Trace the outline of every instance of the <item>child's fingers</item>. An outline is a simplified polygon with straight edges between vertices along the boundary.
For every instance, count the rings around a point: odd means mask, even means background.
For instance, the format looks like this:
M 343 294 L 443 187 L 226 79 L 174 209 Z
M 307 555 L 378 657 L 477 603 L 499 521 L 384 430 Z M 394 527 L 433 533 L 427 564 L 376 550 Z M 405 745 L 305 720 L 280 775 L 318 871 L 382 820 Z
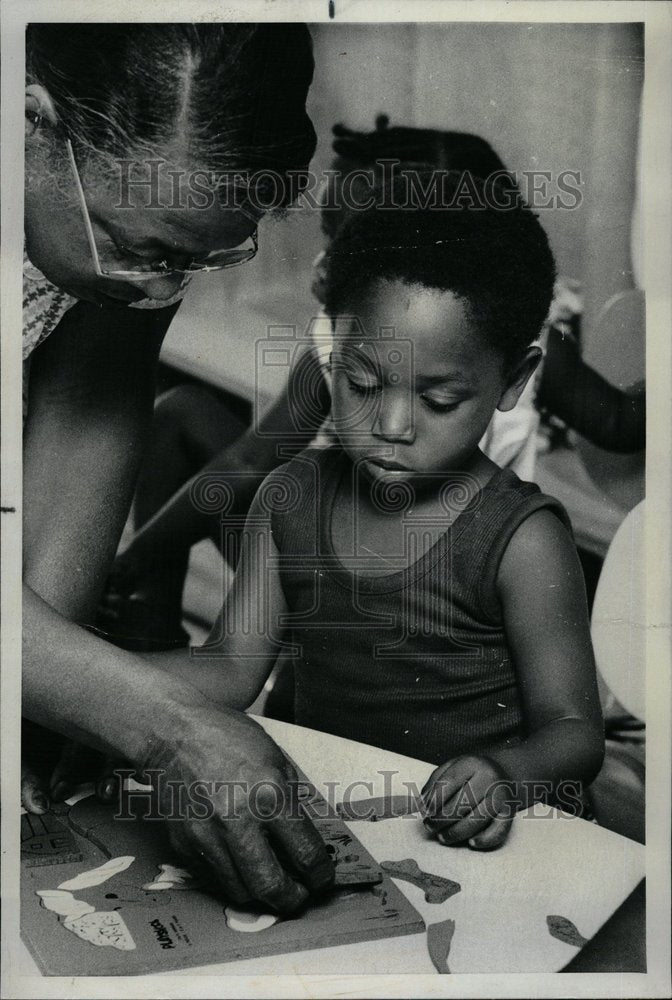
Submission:
M 446 846 L 450 846 L 468 841 L 485 828 L 492 822 L 481 807 L 481 811 L 475 810 L 465 817 L 451 824 L 447 824 L 437 832 L 437 839 Z
M 422 790 L 422 799 L 428 814 L 432 815 L 440 808 L 442 804 L 448 802 L 473 775 L 475 770 L 470 758 L 458 758 L 442 765 L 435 770 Z
M 28 765 L 21 764 L 21 803 L 27 812 L 34 814 L 42 814 L 48 811 L 50 806 L 50 802 L 42 781 Z
M 429 796 L 436 783 L 441 780 L 446 772 L 449 772 L 452 765 L 452 761 L 449 761 L 436 768 L 421 790 L 421 796 L 424 800 Z
M 435 833 L 455 823 L 469 815 L 477 805 L 467 783 L 461 785 L 457 792 L 446 800 L 442 794 L 442 785 L 437 785 L 434 791 L 431 806 L 431 813 L 429 810 L 424 822 L 425 827 L 431 832 Z
M 496 817 L 490 822 L 488 827 L 469 840 L 469 847 L 475 850 L 493 850 L 501 846 L 508 837 L 513 820 L 512 818 Z

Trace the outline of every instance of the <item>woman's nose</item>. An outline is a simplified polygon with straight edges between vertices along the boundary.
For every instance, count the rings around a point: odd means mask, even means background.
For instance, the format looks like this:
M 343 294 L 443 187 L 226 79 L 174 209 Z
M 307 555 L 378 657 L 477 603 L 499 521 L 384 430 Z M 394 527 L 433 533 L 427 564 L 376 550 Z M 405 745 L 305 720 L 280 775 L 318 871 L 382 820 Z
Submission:
M 170 299 L 179 291 L 184 279 L 184 275 L 180 273 L 176 273 L 145 280 L 128 280 L 128 284 L 144 292 L 145 296 L 158 301 L 162 301 Z
M 372 430 L 373 436 L 386 441 L 412 444 L 415 439 L 415 431 L 412 401 L 404 391 L 390 393 L 389 391 L 383 394 Z

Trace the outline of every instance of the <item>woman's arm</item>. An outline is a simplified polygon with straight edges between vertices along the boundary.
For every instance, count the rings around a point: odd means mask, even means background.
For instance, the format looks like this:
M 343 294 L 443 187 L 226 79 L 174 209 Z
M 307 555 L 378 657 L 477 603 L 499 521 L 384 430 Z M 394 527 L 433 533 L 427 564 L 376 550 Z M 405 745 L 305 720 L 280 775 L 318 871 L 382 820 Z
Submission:
M 24 554 L 24 625 L 44 642 L 43 658 L 37 655 L 34 667 L 28 659 L 25 665 L 24 690 L 29 697 L 32 682 L 39 683 L 42 706 L 50 706 L 54 655 L 42 603 L 29 598 L 37 595 L 69 619 L 83 622 L 92 621 L 98 594 L 126 516 L 144 439 L 151 418 L 155 369 L 161 340 L 175 312 L 173 308 L 153 312 L 119 309 L 105 310 L 80 302 L 67 312 L 54 332 L 32 355 L 28 416 L 24 430 L 23 544 Z M 59 755 L 60 741 L 37 727 L 26 725 L 23 732 L 22 799 L 27 808 L 38 812 L 48 809 L 48 783 Z M 61 690 L 68 682 L 62 678 L 56 680 Z
M 59 328 L 35 354 L 25 446 L 25 564 L 23 682 L 24 712 L 28 718 L 154 771 L 163 805 L 170 809 L 168 778 L 189 790 L 196 781 L 212 807 L 205 818 L 167 824 L 173 845 L 186 861 L 205 862 L 214 881 L 234 901 L 257 899 L 274 908 L 292 910 L 333 879 L 333 868 L 317 831 L 308 820 L 280 811 L 262 826 L 251 810 L 244 791 L 260 782 L 275 783 L 289 803 L 292 771 L 278 748 L 252 720 L 230 709 L 213 710 L 192 686 L 167 676 L 131 654 L 100 641 L 67 619 L 86 620 L 93 610 L 128 509 L 143 438 L 151 420 L 154 371 L 162 332 L 157 315 L 97 311 L 83 304 L 70 311 Z M 234 790 L 238 809 L 232 818 L 225 796 Z
M 241 543 L 241 554 L 235 578 L 221 612 L 205 644 L 188 652 L 177 650 L 172 652 L 146 654 L 145 658 L 172 676 L 187 681 L 205 696 L 209 702 L 241 709 L 249 707 L 259 694 L 275 663 L 285 631 L 283 623 L 287 610 L 278 567 L 278 551 L 273 539 L 268 512 L 263 507 L 257 495 L 250 508 Z
M 90 623 L 129 509 L 137 473 L 151 422 L 159 348 L 175 309 L 152 311 L 125 309 L 102 310 L 83 302 L 69 310 L 55 331 L 33 355 L 31 366 L 28 416 L 24 434 L 24 580 L 49 605 L 71 619 Z

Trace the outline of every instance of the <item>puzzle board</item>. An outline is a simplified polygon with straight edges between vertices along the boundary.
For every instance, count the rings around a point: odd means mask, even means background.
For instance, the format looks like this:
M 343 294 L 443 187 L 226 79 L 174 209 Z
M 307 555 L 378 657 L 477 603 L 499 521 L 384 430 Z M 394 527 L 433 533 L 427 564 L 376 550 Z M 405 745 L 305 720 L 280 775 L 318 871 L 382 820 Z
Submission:
M 224 900 L 205 892 L 182 868 L 170 849 L 164 822 L 146 820 L 114 821 L 112 808 L 87 797 L 59 815 L 22 816 L 21 924 L 24 940 L 44 975 L 130 975 L 167 971 L 422 932 L 424 920 L 336 815 L 314 820 L 336 862 L 337 890 L 293 918 L 276 920 L 269 914 L 253 914 L 227 906 Z M 369 880 L 369 884 L 356 885 L 358 877 Z M 378 884 L 370 884 L 371 877 L 382 879 Z

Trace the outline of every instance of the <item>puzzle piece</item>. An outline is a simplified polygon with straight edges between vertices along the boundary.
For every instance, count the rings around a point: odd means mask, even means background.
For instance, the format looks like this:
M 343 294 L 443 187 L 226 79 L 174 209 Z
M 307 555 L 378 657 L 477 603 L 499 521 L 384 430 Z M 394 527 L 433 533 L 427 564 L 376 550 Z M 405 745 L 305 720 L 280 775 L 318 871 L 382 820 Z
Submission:
M 336 818 L 314 818 L 313 822 L 324 840 L 328 853 L 332 856 L 335 866 L 334 884 L 338 887 L 353 885 L 379 884 L 383 879 L 383 874 L 380 868 L 346 828 L 341 820 Z
M 574 924 L 569 919 L 559 915 L 547 915 L 546 920 L 549 932 L 555 938 L 567 944 L 581 949 L 589 940 L 582 936 Z
M 40 897 L 43 907 L 63 918 L 62 926 L 81 939 L 96 946 L 113 947 L 119 950 L 129 951 L 135 949 L 135 944 L 122 916 L 114 911 L 96 911 L 94 906 L 73 896 L 71 892 L 60 889 L 54 890 L 38 890 L 36 894 Z
M 132 856 L 124 856 L 113 858 L 98 867 L 82 872 L 70 879 L 61 883 L 58 888 L 62 890 L 69 890 L 76 891 L 94 887 L 104 883 L 117 874 L 126 870 L 136 859 Z
M 147 883 L 142 886 L 143 891 L 165 891 L 171 889 L 190 890 L 201 887 L 199 882 L 190 872 L 183 868 L 167 863 L 162 863 L 158 865 L 159 873 L 151 882 Z
M 451 974 L 447 961 L 455 929 L 455 920 L 448 919 L 427 926 L 427 943 L 429 955 L 436 970 L 441 974 Z
M 85 941 L 99 947 L 112 947 L 121 951 L 133 951 L 136 947 L 135 943 L 122 915 L 115 911 L 99 911 L 87 914 L 77 919 L 64 921 L 64 927 Z
M 71 831 L 50 812 L 43 815 L 22 814 L 21 819 L 21 859 L 28 867 L 69 863 L 83 860 L 83 854 L 78 849 Z
M 426 902 L 438 904 L 443 903 L 452 896 L 461 891 L 461 884 L 439 875 L 422 871 L 414 859 L 405 859 L 401 861 L 385 861 L 381 863 L 382 870 L 391 877 L 409 882 L 424 891 Z
M 224 910 L 225 919 L 228 927 L 235 931 L 247 933 L 258 933 L 272 926 L 279 921 L 279 915 L 255 910 L 242 910 L 228 905 Z
M 44 908 L 68 919 L 75 919 L 95 911 L 95 907 L 85 901 L 76 899 L 69 891 L 56 889 L 52 890 L 37 890 L 36 894 L 40 897 Z
M 393 795 L 385 797 L 376 797 L 350 802 L 342 802 L 336 807 L 339 817 L 350 822 L 359 821 L 365 821 L 374 822 L 414 814 L 420 812 L 420 803 L 411 795 Z

